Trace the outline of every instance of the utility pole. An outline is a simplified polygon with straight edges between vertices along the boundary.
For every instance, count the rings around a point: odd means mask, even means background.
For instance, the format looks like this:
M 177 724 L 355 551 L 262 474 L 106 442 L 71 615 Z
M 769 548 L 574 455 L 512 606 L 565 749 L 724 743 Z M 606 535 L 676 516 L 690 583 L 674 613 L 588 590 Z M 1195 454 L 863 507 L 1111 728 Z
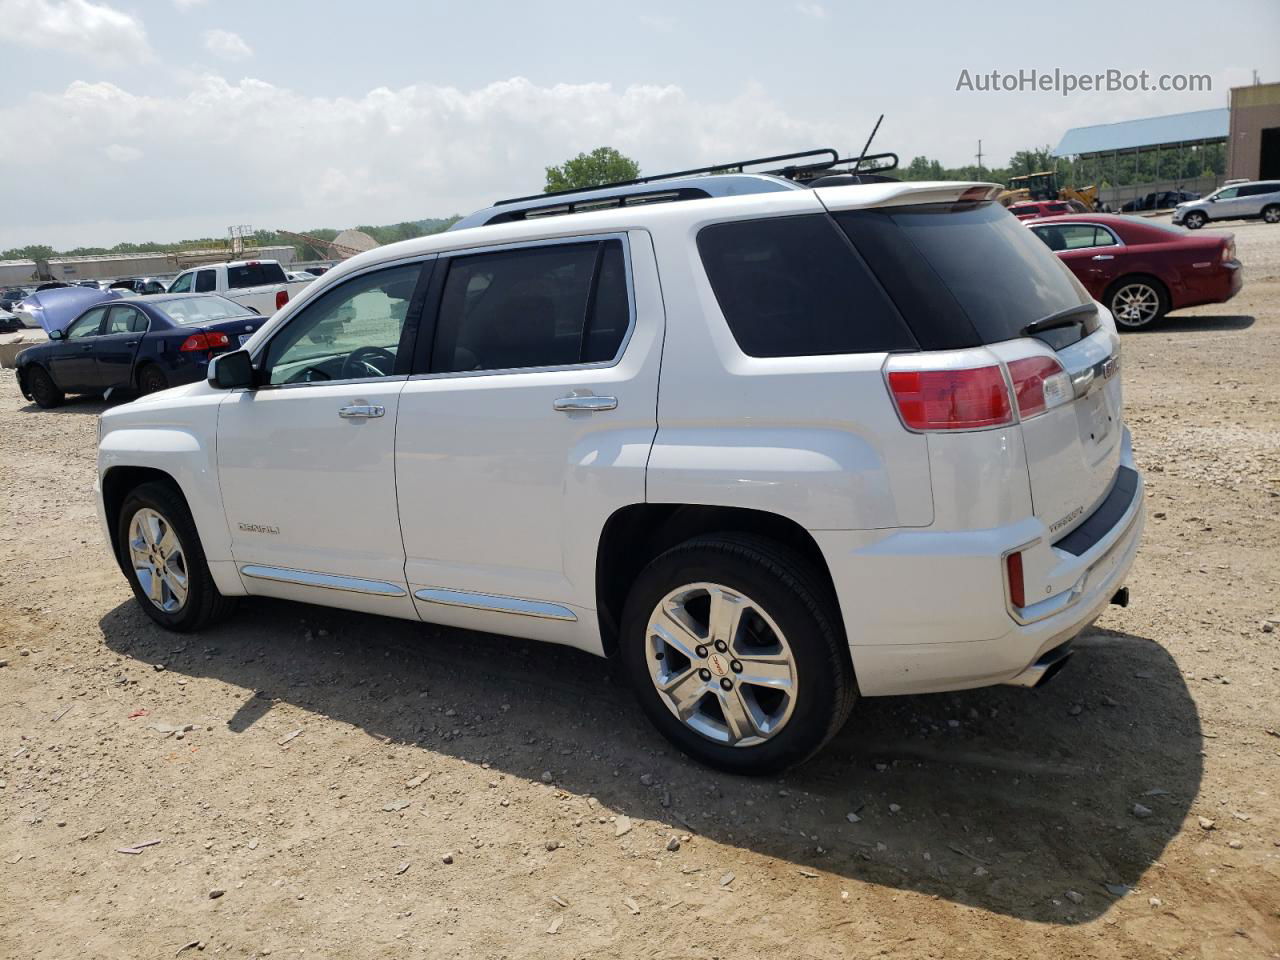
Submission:
M 978 166 L 978 176 L 981 177 L 983 172 L 982 161 L 983 154 L 982 149 L 982 140 L 978 139 L 978 151 L 976 155 Z

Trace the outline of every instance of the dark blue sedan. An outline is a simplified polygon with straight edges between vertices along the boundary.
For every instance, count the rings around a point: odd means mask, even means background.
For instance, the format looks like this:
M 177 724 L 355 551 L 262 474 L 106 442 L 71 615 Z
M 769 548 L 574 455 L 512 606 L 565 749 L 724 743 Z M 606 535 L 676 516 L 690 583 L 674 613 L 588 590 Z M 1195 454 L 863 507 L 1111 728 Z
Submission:
M 145 394 L 204 379 L 210 356 L 236 348 L 265 322 L 264 318 L 232 300 L 211 294 L 164 294 L 104 301 L 88 308 L 63 328 L 50 331 L 50 342 L 24 349 L 16 360 L 18 383 L 24 396 L 45 408 L 59 405 L 68 393 L 105 393 L 116 390 Z

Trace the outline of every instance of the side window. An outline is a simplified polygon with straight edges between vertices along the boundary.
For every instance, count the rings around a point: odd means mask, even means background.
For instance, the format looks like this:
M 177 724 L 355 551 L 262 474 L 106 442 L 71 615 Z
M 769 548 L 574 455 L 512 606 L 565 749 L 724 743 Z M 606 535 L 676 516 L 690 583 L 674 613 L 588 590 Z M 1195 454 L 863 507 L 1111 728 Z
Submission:
M 917 346 L 913 337 L 861 258 L 826 215 L 817 215 L 738 221 L 707 226 L 698 233 L 697 244 L 710 283 L 733 336 L 744 353 L 758 358 L 876 352 Z
M 193 273 L 188 272 L 181 275 L 175 279 L 169 290 L 172 293 L 182 293 L 191 292 L 192 287 Z
M 1231 187 L 1223 190 L 1216 194 L 1216 199 L 1221 200 L 1236 198 L 1240 189 L 1236 187 Z
M 529 247 L 486 254 L 453 257 L 441 298 L 430 370 L 434 372 L 456 372 L 560 366 L 613 359 L 630 325 L 630 303 L 623 246 L 619 240 Z
M 136 332 L 145 332 L 147 328 L 146 318 L 138 311 L 130 307 L 114 306 L 110 310 L 107 327 L 105 332 L 109 335 Z
M 1064 224 L 1052 228 L 1061 240 L 1061 246 L 1055 246 L 1051 240 L 1050 245 L 1051 249 L 1060 250 L 1073 250 L 1093 247 L 1097 244 L 1096 235 L 1101 234 L 1110 239 L 1106 232 L 1088 224 Z
M 1116 239 L 1110 232 L 1101 227 L 1095 227 L 1092 246 L 1109 246 L 1116 245 Z
M 394 375 L 403 364 L 398 364 L 407 314 L 423 264 L 412 264 L 365 274 L 339 284 L 295 315 L 268 345 L 264 368 L 266 383 L 278 384 L 378 378 Z
M 100 307 L 91 310 L 73 322 L 68 328 L 66 334 L 66 339 L 77 339 L 98 335 L 102 320 L 107 311 L 107 307 Z
M 195 288 L 195 292 L 214 292 L 216 289 L 216 273 L 212 270 L 201 270 L 196 273 Z

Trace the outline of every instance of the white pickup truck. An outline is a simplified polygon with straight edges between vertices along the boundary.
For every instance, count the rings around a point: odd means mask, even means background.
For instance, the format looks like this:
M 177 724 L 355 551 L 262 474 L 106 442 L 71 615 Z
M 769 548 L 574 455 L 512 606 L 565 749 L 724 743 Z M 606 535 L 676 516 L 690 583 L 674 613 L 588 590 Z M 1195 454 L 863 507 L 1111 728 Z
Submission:
M 169 293 L 216 293 L 251 308 L 262 316 L 270 316 L 307 286 L 307 282 L 290 282 L 280 262 L 273 260 L 249 260 L 205 265 L 185 271 L 177 276 L 169 288 Z

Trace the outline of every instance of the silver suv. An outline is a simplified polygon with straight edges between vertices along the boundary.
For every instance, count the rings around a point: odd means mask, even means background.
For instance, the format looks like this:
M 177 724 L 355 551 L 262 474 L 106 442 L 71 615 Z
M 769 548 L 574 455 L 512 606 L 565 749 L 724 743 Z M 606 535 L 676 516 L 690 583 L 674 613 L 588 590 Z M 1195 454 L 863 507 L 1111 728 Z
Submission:
M 1203 199 L 1180 204 L 1176 207 L 1172 216 L 1172 222 L 1194 230 L 1202 227 L 1209 221 L 1262 218 L 1268 223 L 1280 223 L 1280 181 L 1274 180 L 1229 183 Z

